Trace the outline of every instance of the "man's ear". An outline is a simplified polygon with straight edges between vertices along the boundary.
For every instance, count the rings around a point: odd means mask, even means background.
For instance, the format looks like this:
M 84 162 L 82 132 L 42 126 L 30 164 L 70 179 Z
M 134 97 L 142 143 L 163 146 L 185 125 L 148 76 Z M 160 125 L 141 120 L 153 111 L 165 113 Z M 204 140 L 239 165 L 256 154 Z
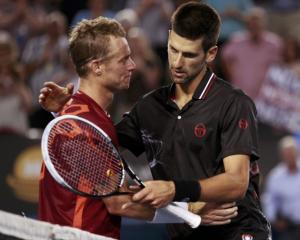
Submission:
M 211 47 L 207 52 L 206 55 L 206 63 L 208 63 L 208 64 L 212 62 L 216 57 L 218 51 L 218 47 L 216 46 Z
M 100 76 L 102 74 L 103 70 L 103 62 L 102 64 L 101 60 L 94 60 L 93 62 L 92 60 L 90 64 L 92 72 L 98 76 Z

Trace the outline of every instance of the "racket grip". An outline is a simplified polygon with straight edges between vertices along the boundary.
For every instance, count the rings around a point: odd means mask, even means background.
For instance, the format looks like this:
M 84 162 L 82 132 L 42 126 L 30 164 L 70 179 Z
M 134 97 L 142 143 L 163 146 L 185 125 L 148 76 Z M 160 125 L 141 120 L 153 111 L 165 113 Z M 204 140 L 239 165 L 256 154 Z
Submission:
M 175 204 L 177 203 L 171 203 L 164 207 L 164 208 L 167 212 L 173 215 L 182 220 L 186 223 L 192 228 L 196 228 L 200 225 L 201 221 L 201 217 L 200 216 L 189 211 L 177 205 Z

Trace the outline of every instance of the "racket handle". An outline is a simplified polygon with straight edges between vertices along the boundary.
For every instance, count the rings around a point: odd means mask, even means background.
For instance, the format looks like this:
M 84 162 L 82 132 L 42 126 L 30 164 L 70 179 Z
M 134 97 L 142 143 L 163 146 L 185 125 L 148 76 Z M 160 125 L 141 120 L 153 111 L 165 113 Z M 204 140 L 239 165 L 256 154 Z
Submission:
M 167 212 L 173 215 L 182 220 L 186 223 L 192 228 L 196 228 L 200 225 L 201 221 L 201 217 L 200 216 L 189 211 L 177 205 L 175 204 L 177 203 L 171 203 L 164 207 L 164 208 Z

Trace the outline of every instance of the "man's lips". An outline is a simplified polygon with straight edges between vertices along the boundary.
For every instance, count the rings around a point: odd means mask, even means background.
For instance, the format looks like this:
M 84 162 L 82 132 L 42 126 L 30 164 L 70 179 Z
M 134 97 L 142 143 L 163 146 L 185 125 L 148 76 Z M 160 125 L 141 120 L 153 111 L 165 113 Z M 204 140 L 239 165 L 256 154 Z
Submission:
M 177 70 L 173 71 L 173 75 L 177 77 L 182 77 L 186 75 L 186 73 L 181 71 L 175 71 Z

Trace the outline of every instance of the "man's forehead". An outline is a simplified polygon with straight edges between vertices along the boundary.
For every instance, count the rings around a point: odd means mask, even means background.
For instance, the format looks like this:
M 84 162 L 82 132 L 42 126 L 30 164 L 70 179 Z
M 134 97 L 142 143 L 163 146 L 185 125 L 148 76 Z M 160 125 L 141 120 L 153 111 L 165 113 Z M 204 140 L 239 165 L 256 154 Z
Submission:
M 111 37 L 110 40 L 110 54 L 108 55 L 123 55 L 125 52 L 127 55 L 130 51 L 129 45 L 126 38 L 124 37 Z
M 197 50 L 198 51 L 202 49 L 202 46 L 203 38 L 201 38 L 194 40 L 189 39 L 181 36 L 172 30 L 170 30 L 169 33 L 169 43 L 173 48 L 174 46 L 177 50 L 184 51 L 193 51 Z

